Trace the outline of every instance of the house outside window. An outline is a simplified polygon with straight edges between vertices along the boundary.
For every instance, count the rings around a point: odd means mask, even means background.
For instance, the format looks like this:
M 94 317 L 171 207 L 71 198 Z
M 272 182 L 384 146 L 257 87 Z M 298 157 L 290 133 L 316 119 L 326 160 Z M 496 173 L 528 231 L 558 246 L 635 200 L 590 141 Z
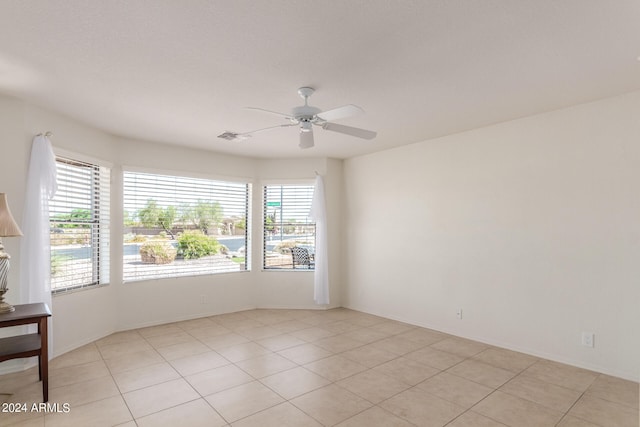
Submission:
M 57 192 L 49 204 L 51 255 L 51 290 L 55 293 L 95 286 L 109 283 L 109 267 L 110 179 L 110 169 L 99 165 L 63 157 L 57 157 Z
M 263 189 L 263 266 L 264 270 L 314 270 L 315 236 L 316 229 L 315 222 L 311 220 L 310 213 L 314 190 L 314 185 L 266 185 Z
M 123 175 L 124 228 L 123 265 L 124 282 L 153 279 L 246 271 L 250 265 L 249 236 L 249 216 L 251 193 L 251 184 L 244 182 L 232 182 L 182 176 L 163 175 L 130 171 L 125 171 Z

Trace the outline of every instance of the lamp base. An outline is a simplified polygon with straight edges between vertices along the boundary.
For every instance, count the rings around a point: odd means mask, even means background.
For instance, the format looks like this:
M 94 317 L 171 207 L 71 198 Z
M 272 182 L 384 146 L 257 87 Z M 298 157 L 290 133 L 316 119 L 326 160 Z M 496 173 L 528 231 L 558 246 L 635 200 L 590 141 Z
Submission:
M 0 314 L 7 313 L 15 311 L 15 308 L 11 305 L 5 302 L 4 299 L 4 294 L 9 290 L 7 289 L 0 289 Z

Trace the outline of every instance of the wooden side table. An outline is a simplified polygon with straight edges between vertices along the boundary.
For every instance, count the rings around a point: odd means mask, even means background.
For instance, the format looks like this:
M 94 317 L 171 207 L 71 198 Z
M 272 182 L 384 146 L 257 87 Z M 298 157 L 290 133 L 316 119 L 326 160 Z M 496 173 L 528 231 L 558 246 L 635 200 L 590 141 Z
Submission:
M 16 305 L 14 312 L 0 314 L 0 328 L 30 324 L 38 324 L 38 332 L 36 333 L 0 338 L 0 362 L 12 359 L 38 356 L 39 360 L 39 377 L 42 382 L 43 392 L 43 402 L 48 402 L 48 341 L 47 320 L 51 315 L 49 308 L 45 303 L 36 303 L 32 304 Z

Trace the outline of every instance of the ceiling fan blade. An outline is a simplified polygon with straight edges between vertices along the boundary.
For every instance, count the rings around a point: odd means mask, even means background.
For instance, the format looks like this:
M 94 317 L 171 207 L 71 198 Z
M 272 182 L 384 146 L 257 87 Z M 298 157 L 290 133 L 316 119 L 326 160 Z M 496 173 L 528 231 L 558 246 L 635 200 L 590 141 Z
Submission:
M 254 110 L 262 112 L 264 112 L 275 115 L 285 118 L 289 120 L 294 120 L 294 117 L 288 114 L 273 111 L 255 107 L 245 107 L 245 109 Z
M 362 114 L 365 112 L 362 108 L 352 104 L 347 105 L 343 106 L 330 110 L 319 113 L 317 116 L 323 120 L 328 121 L 338 120 L 344 118 L 350 117 L 358 114 Z
M 322 126 L 323 129 L 336 132 L 345 134 L 356 137 L 371 140 L 369 139 L 374 139 L 377 135 L 377 133 L 373 131 L 343 125 L 332 123 L 324 123 Z
M 242 135 L 251 135 L 260 132 L 277 128 L 296 126 L 298 125 L 294 123 L 290 123 L 288 124 L 284 124 L 262 128 L 248 132 L 243 133 Z
M 234 132 L 230 131 L 226 131 L 217 137 L 220 138 L 232 141 L 241 141 L 253 136 L 253 134 L 272 129 L 286 127 L 297 126 L 297 124 L 292 123 L 290 124 L 285 124 L 267 127 L 247 132 L 239 133 Z
M 247 139 L 250 135 L 243 134 L 230 131 L 226 131 L 216 137 L 231 141 L 241 141 Z
M 314 146 L 314 139 L 313 132 L 311 131 L 301 131 L 300 134 L 300 138 L 299 147 L 303 149 L 305 149 L 310 148 Z

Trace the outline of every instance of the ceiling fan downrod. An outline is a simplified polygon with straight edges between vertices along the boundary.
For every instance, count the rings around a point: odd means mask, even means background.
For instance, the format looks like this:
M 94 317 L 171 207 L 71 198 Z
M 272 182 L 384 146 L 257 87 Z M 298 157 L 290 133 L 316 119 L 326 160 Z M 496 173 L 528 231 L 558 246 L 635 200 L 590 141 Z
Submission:
M 300 87 L 297 92 L 303 98 L 305 102 L 305 106 L 308 106 L 308 99 L 315 91 L 313 88 L 309 87 Z

